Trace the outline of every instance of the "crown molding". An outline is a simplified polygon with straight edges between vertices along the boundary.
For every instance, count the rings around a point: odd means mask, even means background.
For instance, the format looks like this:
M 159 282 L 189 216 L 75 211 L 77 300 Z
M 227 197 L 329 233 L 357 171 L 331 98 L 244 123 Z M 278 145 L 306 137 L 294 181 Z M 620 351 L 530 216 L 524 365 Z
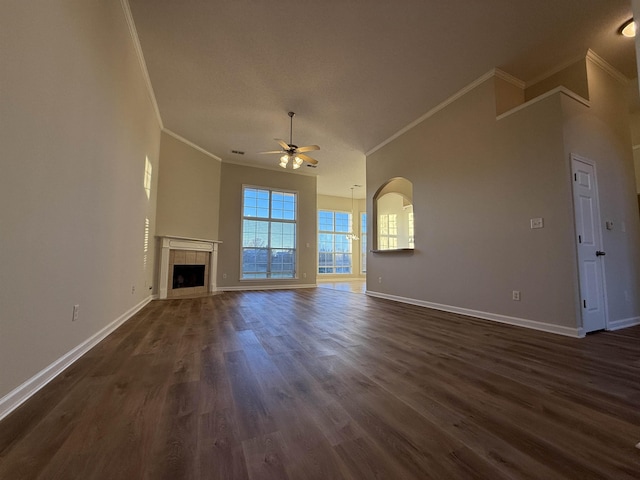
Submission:
M 594 63 L 620 83 L 627 86 L 631 80 L 592 50 L 590 49 L 586 53 L 586 58 Z
M 581 104 L 587 107 L 591 107 L 591 102 L 563 86 L 559 86 L 540 95 L 501 114 L 496 117 L 497 122 L 521 110 L 525 109 L 558 93 L 563 94 Z
M 133 42 L 134 48 L 142 73 L 143 79 L 146 85 L 148 94 L 155 112 L 161 130 L 163 127 L 163 123 L 149 75 L 139 39 L 128 0 L 121 0 L 122 7 L 129 30 L 130 35 Z
M 525 82 L 525 88 L 528 88 L 554 75 L 586 57 L 586 53 L 572 57 L 568 60 L 537 76 L 532 79 Z
M 222 162 L 222 159 L 183 137 L 170 130 L 166 128 L 162 128 L 162 132 L 163 132 L 169 135 L 183 143 L 220 162 Z
M 527 88 L 532 86 L 567 68 L 571 65 L 583 59 L 589 60 L 606 72 L 623 85 L 628 85 L 631 80 L 592 50 L 588 49 L 586 53 L 572 58 L 567 61 L 560 64 L 548 71 L 526 82 L 525 87 Z
M 449 105 L 496 75 L 496 69 L 492 69 L 451 96 L 436 106 L 414 121 L 412 122 L 384 141 L 371 149 L 364 154 L 369 156 L 410 130 L 427 119 L 431 117 Z
M 494 75 L 499 78 L 523 90 L 526 86 L 526 83 L 520 79 L 497 68 L 494 68 Z

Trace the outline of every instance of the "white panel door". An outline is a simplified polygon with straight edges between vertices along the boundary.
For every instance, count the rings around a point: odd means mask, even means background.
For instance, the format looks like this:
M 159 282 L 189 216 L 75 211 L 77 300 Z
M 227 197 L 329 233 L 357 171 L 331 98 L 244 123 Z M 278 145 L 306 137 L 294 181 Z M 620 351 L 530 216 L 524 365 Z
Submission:
M 598 196 L 594 165 L 572 156 L 573 194 L 578 256 L 582 319 L 583 327 L 585 333 L 606 328 L 606 320 L 604 296 L 603 265 L 604 253 L 602 249 Z

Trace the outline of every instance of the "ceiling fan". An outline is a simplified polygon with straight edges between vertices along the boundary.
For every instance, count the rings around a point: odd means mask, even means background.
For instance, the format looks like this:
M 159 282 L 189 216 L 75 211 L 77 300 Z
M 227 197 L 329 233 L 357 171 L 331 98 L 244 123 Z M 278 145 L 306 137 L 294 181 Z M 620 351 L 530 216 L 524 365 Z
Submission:
M 287 168 L 290 159 L 292 162 L 292 168 L 295 169 L 299 168 L 303 163 L 307 163 L 308 166 L 315 167 L 318 163 L 318 161 L 304 153 L 321 149 L 318 145 L 312 145 L 299 147 L 292 142 L 292 124 L 295 113 L 290 111 L 288 114 L 290 118 L 290 140 L 288 144 L 283 139 L 274 139 L 279 143 L 282 148 L 282 150 L 259 152 L 261 154 L 281 154 L 280 163 L 279 165 L 283 168 Z

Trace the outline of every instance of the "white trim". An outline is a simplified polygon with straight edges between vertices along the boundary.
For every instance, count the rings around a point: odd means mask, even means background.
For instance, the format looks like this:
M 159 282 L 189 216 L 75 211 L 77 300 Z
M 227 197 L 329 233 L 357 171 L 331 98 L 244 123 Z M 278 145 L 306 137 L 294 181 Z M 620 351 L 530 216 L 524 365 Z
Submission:
M 222 159 L 192 142 L 170 130 L 166 128 L 162 128 L 162 131 L 167 134 L 187 145 L 214 159 L 222 163 Z
M 153 296 L 149 296 L 117 318 L 112 322 L 83 342 L 71 350 L 0 399 L 0 421 L 21 405 L 71 365 L 83 355 L 132 317 L 148 304 L 153 298 Z
M 417 119 L 406 126 L 390 137 L 367 152 L 365 154 L 367 157 L 399 137 L 449 105 L 496 75 L 496 69 L 492 69 L 451 96 L 439 104 Z
M 561 326 L 532 320 L 492 313 L 479 311 L 465 308 L 446 305 L 415 299 L 393 295 L 367 290 L 365 293 L 370 296 L 433 309 L 459 314 L 511 325 L 577 338 L 581 338 L 585 336 L 581 328 L 574 328 Z
M 625 86 L 628 85 L 631 80 L 622 73 L 601 57 L 593 51 L 594 50 L 589 49 L 586 55 L 586 59 L 591 60 L 594 64 L 598 66 L 616 80 Z
M 525 88 L 528 88 L 558 73 L 581 60 L 586 58 L 587 52 L 574 57 L 537 76 L 532 79 L 525 82 Z
M 495 68 L 494 71 L 495 76 L 523 90 L 526 86 L 526 83 L 520 79 L 497 68 Z
M 145 82 L 150 99 L 155 112 L 160 129 L 163 129 L 163 123 L 157 102 L 144 57 L 138 34 L 128 0 L 121 0 L 121 3 L 125 17 L 133 43 L 135 52 L 141 69 L 144 82 Z
M 607 330 L 612 331 L 618 330 L 636 325 L 640 325 L 640 316 L 636 316 L 638 317 L 633 317 L 612 321 L 609 322 L 607 326 Z
M 579 95 L 563 86 L 559 86 L 526 102 L 511 109 L 496 117 L 496 120 L 501 120 L 511 115 L 536 103 L 544 100 L 549 97 L 559 93 L 563 94 L 576 101 L 588 107 L 591 107 L 591 103 Z
M 244 291 L 267 290 L 280 290 L 297 289 L 316 288 L 318 284 L 300 284 L 296 285 L 250 285 L 218 287 L 218 291 Z

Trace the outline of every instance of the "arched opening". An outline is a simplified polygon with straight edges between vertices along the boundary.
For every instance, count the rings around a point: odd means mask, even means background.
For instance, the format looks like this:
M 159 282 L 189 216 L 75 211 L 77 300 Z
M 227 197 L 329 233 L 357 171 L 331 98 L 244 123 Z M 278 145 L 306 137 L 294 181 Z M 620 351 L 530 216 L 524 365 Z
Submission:
M 414 234 L 413 189 L 412 182 L 402 177 L 395 177 L 384 183 L 377 191 L 373 198 L 373 225 L 375 233 L 373 241 L 374 251 L 381 251 L 414 249 L 415 245 Z

